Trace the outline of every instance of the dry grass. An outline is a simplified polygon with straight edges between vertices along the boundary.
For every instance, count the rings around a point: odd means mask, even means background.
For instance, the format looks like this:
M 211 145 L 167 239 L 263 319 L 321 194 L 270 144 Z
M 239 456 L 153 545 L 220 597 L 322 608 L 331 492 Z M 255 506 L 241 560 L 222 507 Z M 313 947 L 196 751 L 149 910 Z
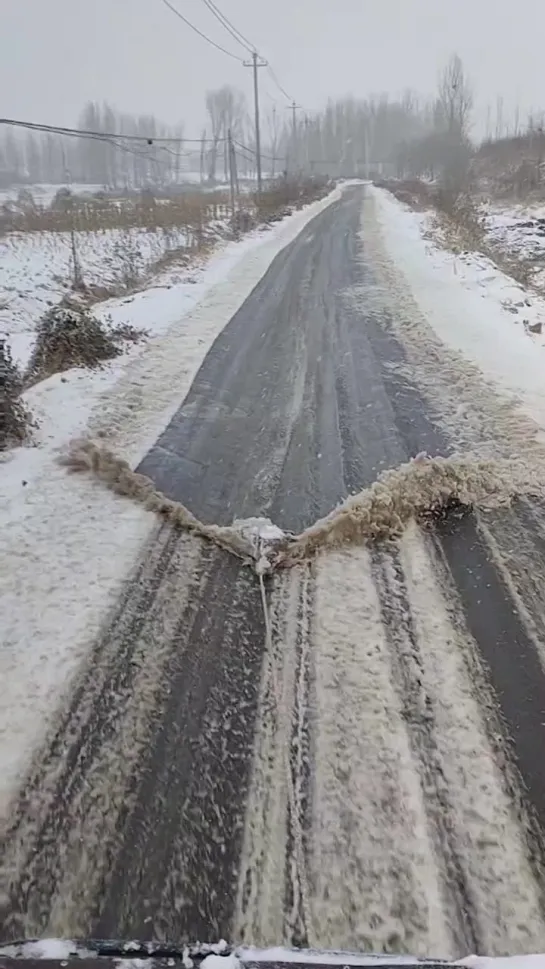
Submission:
M 211 224 L 228 216 L 228 198 L 223 192 L 212 195 L 196 192 L 158 201 L 142 197 L 97 199 L 74 195 L 69 204 L 53 204 L 49 207 L 19 208 L 5 205 L 0 213 L 0 234 L 12 231 L 31 232 L 67 232 L 73 229 L 84 232 L 97 232 L 109 229 L 147 228 L 168 230 L 182 227 L 187 230 L 190 245 L 198 247 Z
M 500 200 L 510 199 L 514 201 L 541 202 L 545 200 L 545 132 L 539 129 L 519 135 L 483 143 L 475 155 L 473 162 L 473 175 L 479 190 L 487 196 Z
M 438 199 L 438 191 L 436 186 L 416 178 L 408 179 L 375 179 L 374 184 L 378 187 L 387 189 L 402 203 L 417 211 L 425 211 L 437 207 Z
M 79 232 L 97 232 L 109 229 L 127 229 L 140 228 L 165 231 L 183 228 L 187 230 L 190 247 L 199 248 L 217 234 L 217 224 L 228 219 L 230 215 L 229 198 L 226 192 L 212 193 L 190 192 L 174 197 L 157 199 L 147 196 L 124 198 L 90 198 L 86 196 L 60 196 L 48 207 L 38 206 L 4 205 L 0 210 L 0 234 L 14 231 L 27 232 L 68 232 L 73 229 Z M 256 194 L 240 197 L 247 201 L 248 217 L 244 231 L 253 227 L 256 223 L 269 222 L 324 196 L 331 188 L 329 181 L 323 177 L 291 180 L 280 179 L 266 186 L 260 196 Z
M 477 200 L 465 194 L 459 201 L 453 212 L 447 213 L 439 211 L 437 217 L 437 226 L 440 231 L 443 244 L 453 252 L 457 254 L 468 251 L 477 251 L 489 259 L 507 275 L 524 287 L 529 288 L 533 286 L 536 266 L 536 260 L 532 258 L 523 258 L 508 251 L 504 246 L 493 242 L 487 237 L 485 221 L 480 214 Z
M 268 185 L 260 195 L 255 194 L 251 197 L 256 221 L 266 223 L 278 221 L 295 210 L 301 209 L 303 206 L 326 196 L 332 187 L 328 179 L 320 177 L 307 179 L 293 180 L 282 179 Z

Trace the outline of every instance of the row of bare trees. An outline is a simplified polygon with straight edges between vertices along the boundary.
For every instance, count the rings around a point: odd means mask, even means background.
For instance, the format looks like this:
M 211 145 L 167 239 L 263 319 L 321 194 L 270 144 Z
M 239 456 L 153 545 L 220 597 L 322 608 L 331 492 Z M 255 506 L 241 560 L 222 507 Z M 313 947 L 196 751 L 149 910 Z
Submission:
M 477 147 L 471 141 L 473 93 L 460 57 L 453 54 L 441 73 L 434 96 L 423 99 L 408 89 L 399 99 L 381 95 L 363 99 L 347 98 L 328 102 L 323 110 L 310 114 L 299 110 L 293 123 L 287 112 L 275 106 L 262 115 L 263 172 L 267 175 L 302 172 L 332 175 L 360 175 L 380 172 L 404 177 L 425 177 L 440 183 L 445 195 L 457 196 Z M 166 126 L 152 116 L 136 116 L 120 113 L 108 104 L 87 103 L 77 122 L 80 129 L 116 134 L 114 138 L 86 139 L 30 132 L 21 135 L 6 127 L 0 134 L 0 185 L 12 182 L 86 182 L 114 188 L 179 183 L 191 174 L 212 183 L 227 177 L 228 162 L 227 135 L 232 132 L 239 175 L 253 175 L 256 169 L 252 108 L 241 91 L 227 85 L 205 93 L 206 122 L 198 142 L 184 142 L 183 125 Z M 491 135 L 487 143 L 497 141 L 503 130 L 503 106 L 500 98 L 497 107 L 496 139 Z M 124 141 L 126 135 L 138 136 L 139 142 Z M 517 137 L 523 137 L 517 118 Z M 156 138 L 167 139 L 158 145 Z
M 120 113 L 107 103 L 101 105 L 89 102 L 78 117 L 78 127 L 87 131 L 110 133 L 115 132 L 118 138 L 76 138 L 45 132 L 27 131 L 6 126 L 0 134 L 0 186 L 25 183 L 66 184 L 72 182 L 90 183 L 115 188 L 125 186 L 140 187 L 150 182 L 179 181 L 185 160 L 182 125 L 167 127 L 152 116 L 134 116 Z M 123 135 L 137 136 L 143 140 L 135 143 L 123 140 Z M 157 137 L 172 139 L 157 147 L 151 140 Z
M 395 169 L 396 173 L 435 176 L 440 169 L 449 185 L 458 179 L 471 151 L 469 136 L 472 96 L 460 59 L 454 56 L 443 71 L 435 98 L 422 101 L 410 91 L 393 100 L 386 96 L 330 101 L 322 111 L 311 114 L 299 112 L 293 125 L 285 112 L 273 107 L 262 119 L 263 171 L 271 176 L 281 171 L 337 175 L 361 174 L 380 168 Z M 118 112 L 109 104 L 88 103 L 79 116 L 78 128 L 106 134 L 103 138 L 71 138 L 51 133 L 21 132 L 6 127 L 0 140 L 0 183 L 79 182 L 117 188 L 181 182 L 187 172 L 199 172 L 202 179 L 212 182 L 227 176 L 227 133 L 232 132 L 240 175 L 251 175 L 256 167 L 252 116 L 243 93 L 228 85 L 206 92 L 206 123 L 199 143 L 184 142 L 183 126 L 166 126 L 152 116 L 134 116 Z M 141 141 L 125 141 L 123 136 L 137 136 Z M 167 139 L 156 144 L 155 138 Z

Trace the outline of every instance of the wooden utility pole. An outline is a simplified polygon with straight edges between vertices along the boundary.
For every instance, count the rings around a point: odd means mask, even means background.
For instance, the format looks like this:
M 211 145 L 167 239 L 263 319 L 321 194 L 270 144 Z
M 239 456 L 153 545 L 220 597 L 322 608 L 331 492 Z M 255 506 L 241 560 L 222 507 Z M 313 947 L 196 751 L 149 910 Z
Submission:
M 231 129 L 229 127 L 228 132 L 228 140 L 227 144 L 228 152 L 229 176 L 230 190 L 230 197 L 232 216 L 234 222 L 236 212 L 236 184 L 235 161 L 234 145 L 233 145 Z
M 258 192 L 261 193 L 262 187 L 261 147 L 260 138 L 259 94 L 258 87 L 258 68 L 267 66 L 267 62 L 254 51 L 252 54 L 252 60 L 243 62 L 245 67 L 252 67 L 253 71 L 254 91 L 255 127 L 256 160 L 257 180 L 257 184 Z
M 308 116 L 306 113 L 304 118 L 305 134 L 305 143 L 304 147 L 305 151 L 305 171 L 308 173 L 310 166 L 310 156 L 309 133 L 310 121 Z
M 294 100 L 291 105 L 286 109 L 292 111 L 292 145 L 291 158 L 294 170 L 295 172 L 297 165 L 297 121 L 296 112 L 301 109 L 301 106 L 297 104 Z
M 70 240 L 73 269 L 73 288 L 80 291 L 83 287 L 83 280 L 78 255 L 76 239 L 75 223 L 74 200 L 71 189 L 72 181 L 71 171 L 68 166 L 64 142 L 61 144 L 62 152 L 65 186 L 69 194 L 66 200 L 70 213 Z

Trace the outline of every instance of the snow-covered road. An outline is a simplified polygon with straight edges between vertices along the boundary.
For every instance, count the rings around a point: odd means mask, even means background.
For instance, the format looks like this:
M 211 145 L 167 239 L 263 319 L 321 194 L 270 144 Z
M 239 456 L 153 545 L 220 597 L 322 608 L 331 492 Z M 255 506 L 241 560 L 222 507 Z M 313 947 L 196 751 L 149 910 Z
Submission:
M 103 381 L 90 407 L 42 448 L 21 497 L 15 478 L 6 519 L 10 568 L 1 572 L 10 619 L 4 681 L 11 684 L 4 715 L 5 807 L 46 729 L 55 726 L 39 750 L 8 819 L 6 934 L 189 939 L 223 936 L 258 944 L 282 943 L 458 957 L 472 952 L 496 955 L 545 950 L 545 762 L 536 743 L 545 721 L 545 609 L 540 591 L 545 580 L 545 507 L 526 499 L 509 508 L 448 518 L 425 530 L 414 523 L 395 543 L 332 551 L 267 581 L 269 636 L 256 576 L 227 553 L 176 531 L 90 480 L 67 477 L 54 463 L 54 445 L 84 427 L 107 433 L 111 445 L 148 472 L 171 497 L 184 500 L 204 522 L 264 513 L 286 529 L 300 530 L 388 469 L 421 452 L 514 459 L 536 471 L 545 466 L 538 433 L 545 427 L 538 379 L 542 347 L 514 325 L 501 334 L 520 366 L 516 384 L 497 346 L 487 356 L 483 346 L 505 322 L 500 305 L 465 282 L 420 235 L 418 220 L 380 193 L 349 188 L 285 224 L 283 241 L 294 240 L 265 272 L 278 239 L 252 250 L 186 315 L 120 368 L 86 380 Z M 31 454 L 24 451 L 6 466 L 9 474 Z
M 271 230 L 262 230 L 224 247 L 188 281 L 175 282 L 170 273 L 155 286 L 128 299 L 112 300 L 95 309 L 95 314 L 149 330 L 150 338 L 98 372 L 70 371 L 39 383 L 25 394 L 25 400 L 39 423 L 34 447 L 15 449 L 0 462 L 0 612 L 2 620 L 0 663 L 0 817 L 28 767 L 33 750 L 49 728 L 63 694 L 90 647 L 155 524 L 152 516 L 99 489 L 93 482 L 70 479 L 57 464 L 58 453 L 72 438 L 88 433 L 101 436 L 136 465 L 153 444 L 182 401 L 211 344 L 266 271 L 274 257 L 295 238 L 307 222 L 339 196 L 337 192 L 289 218 Z

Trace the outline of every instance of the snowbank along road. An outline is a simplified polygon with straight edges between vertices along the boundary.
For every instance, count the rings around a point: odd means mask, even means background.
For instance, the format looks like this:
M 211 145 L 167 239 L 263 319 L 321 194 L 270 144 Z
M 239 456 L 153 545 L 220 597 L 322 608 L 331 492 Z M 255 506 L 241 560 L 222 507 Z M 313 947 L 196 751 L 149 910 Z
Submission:
M 269 647 L 256 577 L 229 554 L 163 525 L 157 528 L 14 807 L 4 847 L 3 936 L 54 935 L 188 940 L 223 937 L 260 944 L 285 943 L 447 956 L 543 951 L 545 944 L 545 606 L 545 509 L 522 498 L 507 510 L 450 516 L 425 528 L 413 524 L 398 542 L 333 551 L 266 581 L 273 632 Z M 285 529 L 299 531 L 346 496 L 422 450 L 448 455 L 457 448 L 497 457 L 523 449 L 522 459 L 536 461 L 531 427 L 470 365 L 440 344 L 420 314 L 399 270 L 387 256 L 372 190 L 350 187 L 282 252 L 210 350 L 183 405 L 139 468 L 205 521 L 228 523 L 235 517 L 266 515 Z

